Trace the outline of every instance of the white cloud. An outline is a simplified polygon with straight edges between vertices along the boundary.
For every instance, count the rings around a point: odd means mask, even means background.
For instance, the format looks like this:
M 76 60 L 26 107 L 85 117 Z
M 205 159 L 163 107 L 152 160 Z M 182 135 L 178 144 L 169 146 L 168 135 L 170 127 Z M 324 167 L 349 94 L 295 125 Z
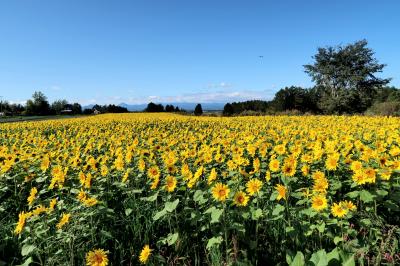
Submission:
M 166 100 L 177 102 L 186 102 L 221 103 L 239 101 L 258 99 L 270 99 L 273 97 L 273 93 L 267 90 L 237 90 L 235 91 L 225 91 L 209 92 L 205 92 L 185 94 L 173 97 L 166 97 Z
M 217 83 L 211 83 L 206 85 L 206 89 L 227 89 L 232 88 L 232 84 L 225 82 L 221 82 Z
M 62 89 L 62 87 L 57 85 L 54 85 L 50 87 L 50 90 L 55 91 L 61 91 Z
M 15 101 L 12 100 L 8 102 L 11 104 L 18 104 L 25 105 L 27 101 L 28 100 L 13 100 Z

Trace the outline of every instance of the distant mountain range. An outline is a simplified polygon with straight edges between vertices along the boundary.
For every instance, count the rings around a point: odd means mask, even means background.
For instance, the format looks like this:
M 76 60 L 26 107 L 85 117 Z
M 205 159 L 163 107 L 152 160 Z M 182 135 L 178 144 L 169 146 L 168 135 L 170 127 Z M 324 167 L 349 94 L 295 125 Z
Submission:
M 225 103 L 201 103 L 203 111 L 216 111 L 223 110 Z M 187 111 L 192 111 L 194 110 L 197 103 L 177 102 L 173 103 L 162 103 L 165 107 L 167 104 L 172 105 L 175 107 L 177 106 L 181 109 L 183 109 Z M 143 111 L 147 106 L 147 104 L 131 104 L 121 103 L 117 105 L 128 109 L 128 111 Z M 93 108 L 94 104 L 89 104 L 91 105 L 84 106 L 81 108 L 85 109 L 89 109 Z

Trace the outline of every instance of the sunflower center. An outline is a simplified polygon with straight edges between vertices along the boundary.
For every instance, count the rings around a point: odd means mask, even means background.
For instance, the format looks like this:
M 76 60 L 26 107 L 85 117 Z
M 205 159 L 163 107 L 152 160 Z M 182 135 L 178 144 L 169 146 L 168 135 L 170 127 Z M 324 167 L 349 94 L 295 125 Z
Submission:
M 101 254 L 96 254 L 95 257 L 96 262 L 98 263 L 102 263 L 103 261 L 103 256 L 102 258 Z

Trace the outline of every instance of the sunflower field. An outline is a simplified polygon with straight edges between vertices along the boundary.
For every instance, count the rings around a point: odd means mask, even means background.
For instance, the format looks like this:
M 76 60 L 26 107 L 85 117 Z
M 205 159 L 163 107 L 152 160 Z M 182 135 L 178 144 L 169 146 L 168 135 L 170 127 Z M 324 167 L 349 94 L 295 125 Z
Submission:
M 0 125 L 0 265 L 288 265 L 400 265 L 400 119 L 389 117 L 323 116 L 279 116 L 223 118 L 219 117 L 196 117 L 171 114 L 110 114 L 52 121 L 8 123 Z

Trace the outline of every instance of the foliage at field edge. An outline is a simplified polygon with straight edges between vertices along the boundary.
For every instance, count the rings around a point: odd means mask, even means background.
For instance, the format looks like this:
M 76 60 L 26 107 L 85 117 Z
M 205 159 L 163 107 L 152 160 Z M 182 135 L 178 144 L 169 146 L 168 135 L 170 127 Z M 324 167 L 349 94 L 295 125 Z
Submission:
M 35 263 L 50 265 L 133 265 L 138 264 L 161 265 L 257 265 L 342 265 L 369 264 L 394 265 L 400 263 L 399 235 L 400 161 L 400 119 L 387 117 L 359 117 L 321 116 L 293 117 L 281 116 L 222 118 L 190 117 L 168 114 L 125 114 L 121 115 L 106 115 L 59 121 L 27 122 L 0 125 L 0 263 L 29 265 Z

